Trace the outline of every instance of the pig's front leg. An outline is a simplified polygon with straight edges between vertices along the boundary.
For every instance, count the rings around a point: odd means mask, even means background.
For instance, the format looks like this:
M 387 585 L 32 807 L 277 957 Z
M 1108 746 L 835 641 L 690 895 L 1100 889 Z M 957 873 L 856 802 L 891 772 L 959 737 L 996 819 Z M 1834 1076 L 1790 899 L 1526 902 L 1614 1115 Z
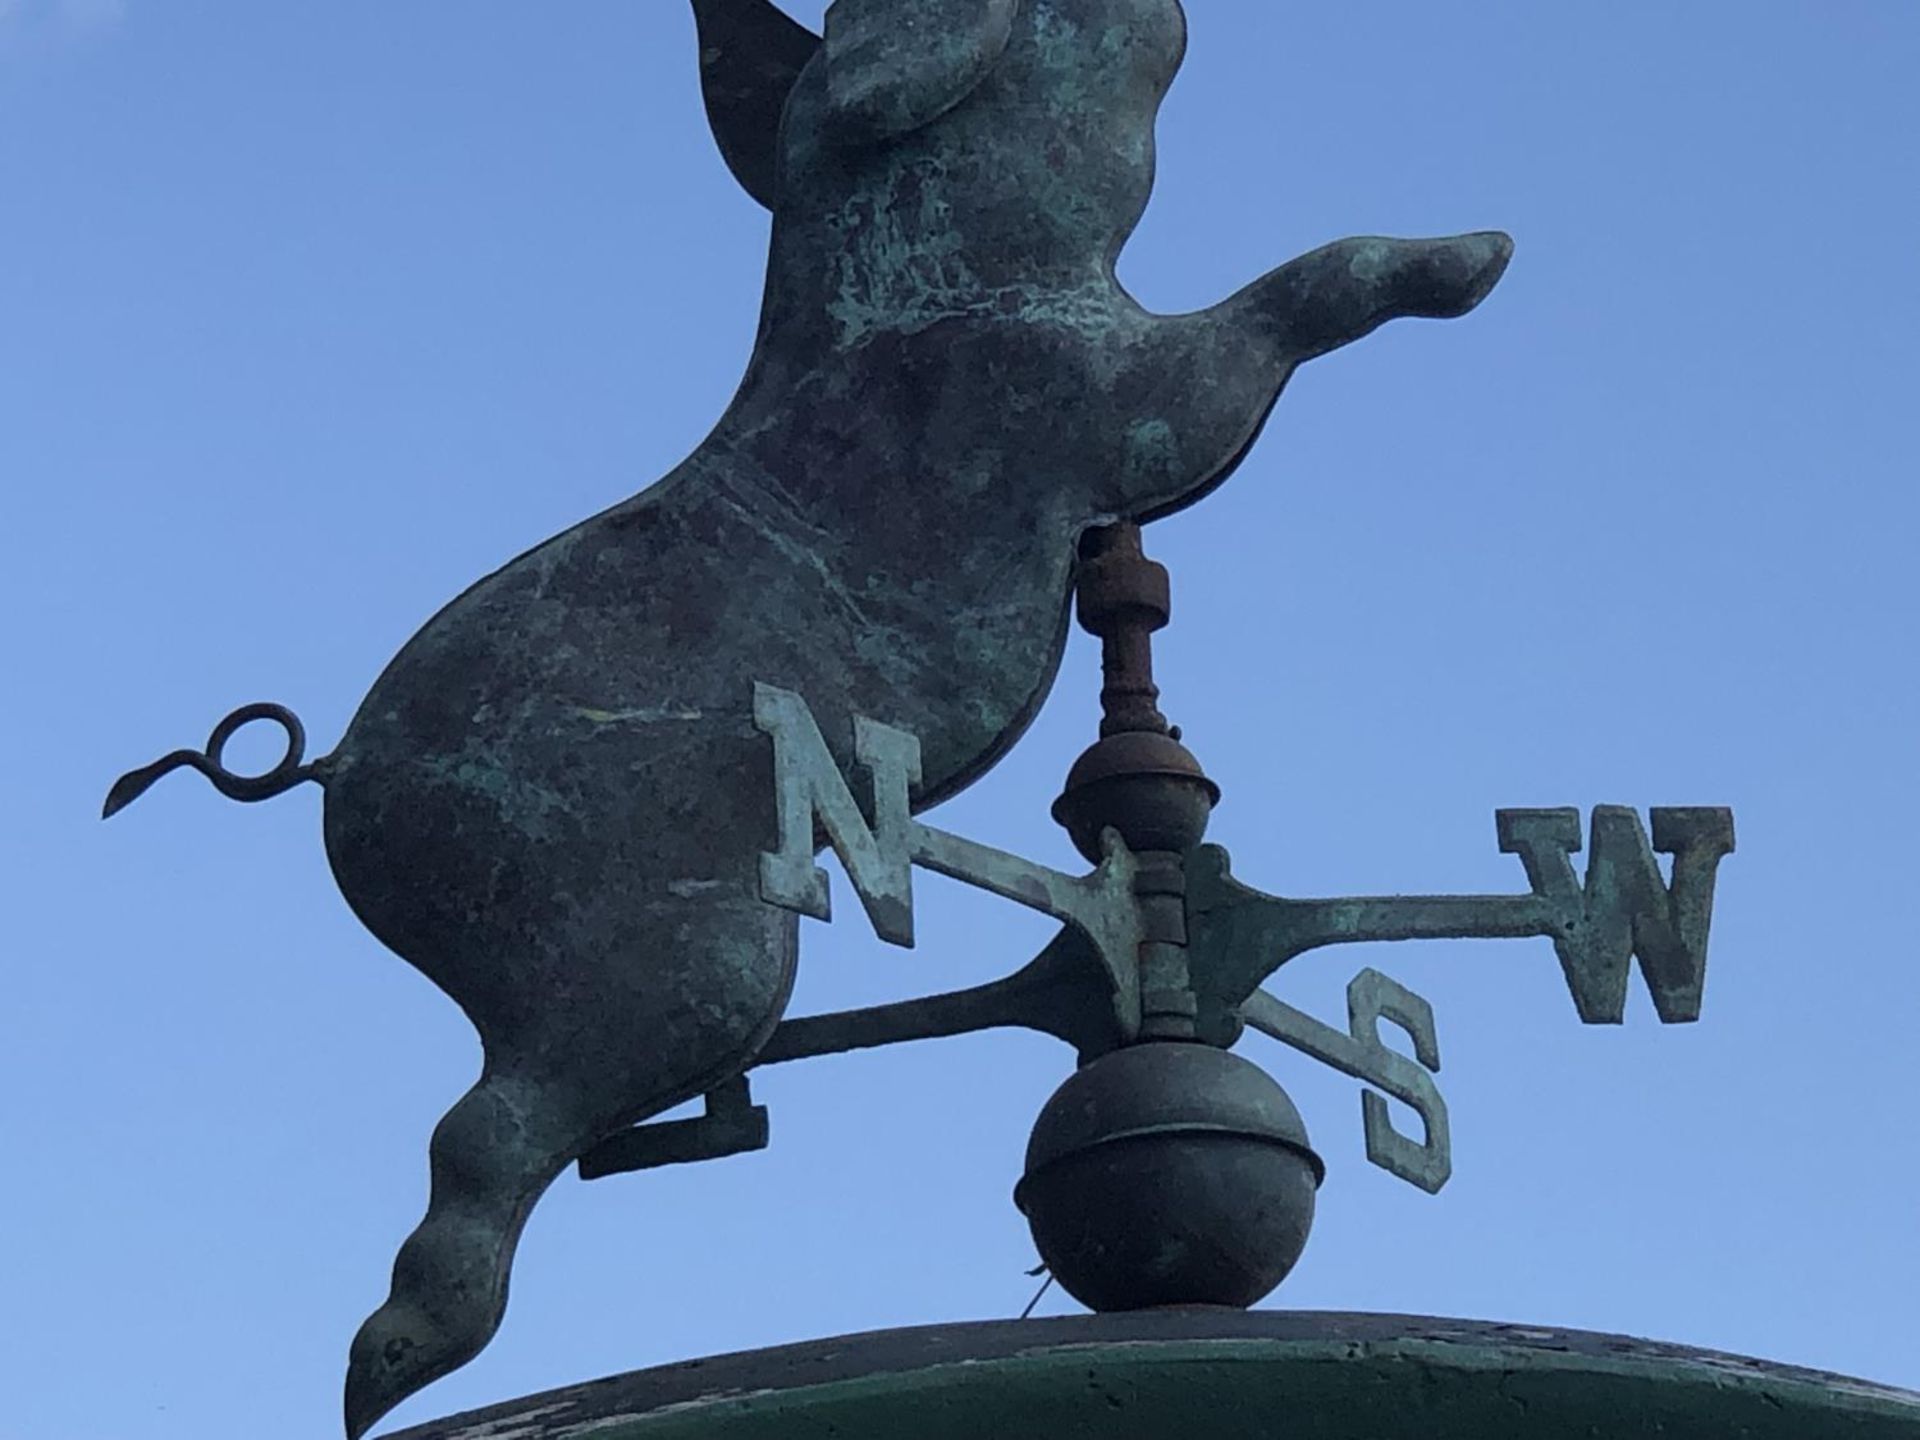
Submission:
M 1208 313 L 1218 325 L 1248 329 L 1294 365 L 1358 340 L 1388 320 L 1405 317 L 1454 318 L 1471 311 L 1488 294 L 1504 272 L 1512 253 L 1512 239 L 1502 232 L 1490 231 L 1443 239 L 1417 240 L 1359 237 L 1334 242 L 1283 265 Z
M 1335 242 L 1285 264 L 1209 310 L 1155 320 L 1133 355 L 1123 387 L 1130 419 L 1124 437 L 1114 510 L 1146 519 L 1176 509 L 1198 498 L 1232 471 L 1251 445 L 1295 366 L 1361 338 L 1388 320 L 1403 317 L 1455 318 L 1475 308 L 1500 278 L 1512 253 L 1512 240 L 1502 232 L 1482 232 L 1444 239 L 1412 241 L 1363 236 Z

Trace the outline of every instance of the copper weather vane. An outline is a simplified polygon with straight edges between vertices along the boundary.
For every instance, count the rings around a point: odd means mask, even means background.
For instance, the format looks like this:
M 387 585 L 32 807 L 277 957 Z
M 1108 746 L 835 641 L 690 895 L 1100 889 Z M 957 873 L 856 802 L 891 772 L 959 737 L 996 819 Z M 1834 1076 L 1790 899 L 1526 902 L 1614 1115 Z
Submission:
M 460 1003 L 485 1042 L 485 1072 L 433 1133 L 431 1203 L 396 1259 L 392 1291 L 353 1340 L 345 1395 L 350 1435 L 485 1347 L 501 1320 L 514 1245 L 532 1205 L 568 1164 L 591 1176 L 757 1148 L 768 1132 L 745 1078 L 754 1065 L 989 1025 L 1028 1025 L 1067 1040 L 1083 1062 L 1037 1126 L 1019 1195 L 1044 1258 L 1073 1293 L 1100 1309 L 1187 1298 L 1249 1305 L 1280 1280 L 1303 1244 L 1321 1164 L 1280 1087 L 1226 1049 L 1249 1024 L 1365 1081 L 1368 1154 L 1396 1174 L 1435 1190 L 1450 1167 L 1430 1008 L 1371 969 L 1354 980 L 1347 1027 L 1323 1026 L 1260 987 L 1293 954 L 1340 941 L 1477 935 L 1551 937 L 1584 1020 L 1618 1020 L 1632 953 L 1668 1021 L 1697 1013 L 1715 862 L 1733 843 L 1725 810 L 1655 810 L 1651 845 L 1677 857 L 1667 884 L 1631 811 L 1596 810 L 1584 887 L 1568 861 L 1581 839 L 1573 811 L 1502 811 L 1498 840 L 1524 864 L 1530 890 L 1516 896 L 1287 900 L 1246 889 L 1201 837 L 1216 790 L 1156 708 L 1147 636 L 1168 617 L 1165 575 L 1140 554 L 1138 526 L 1200 499 L 1240 464 L 1294 368 L 1401 316 L 1458 317 L 1482 301 L 1507 265 L 1507 236 L 1342 240 L 1287 263 L 1207 311 L 1150 314 L 1115 279 L 1114 260 L 1149 199 L 1155 114 L 1184 54 L 1185 18 L 1176 0 L 834 0 L 819 38 L 762 0 L 695 0 L 707 112 L 727 165 L 774 217 L 762 325 L 739 392 L 699 450 L 654 486 L 534 548 L 456 598 L 402 648 L 330 754 L 308 763 L 298 721 L 278 705 L 234 711 L 201 752 L 178 751 L 113 787 L 110 814 L 172 768 L 195 767 L 232 798 L 258 801 L 309 779 L 324 787 L 326 849 L 341 889 L 368 929 Z M 911 866 L 938 869 L 1059 918 L 1061 933 L 1029 966 L 981 989 L 847 1014 L 786 1020 L 801 914 L 824 915 L 820 844 L 834 848 L 878 932 L 911 943 Z M 1068 876 L 933 828 L 915 818 L 984 773 L 1021 735 L 1055 678 L 1076 585 L 1083 619 L 1107 649 L 1106 721 L 1055 810 L 1095 870 Z M 264 776 L 237 776 L 221 758 L 232 732 L 258 718 L 287 729 L 287 758 Z M 1177 1223 L 1231 1245 L 1185 1270 L 1154 1260 L 1153 1227 Z M 1392 1130 L 1380 1093 L 1406 1100 L 1425 1121 L 1418 1141 Z M 703 1095 L 702 1119 L 643 1123 Z M 1412 1057 L 1382 1043 L 1382 1019 L 1410 1035 Z M 1135 1207 L 1088 1203 L 1124 1179 Z

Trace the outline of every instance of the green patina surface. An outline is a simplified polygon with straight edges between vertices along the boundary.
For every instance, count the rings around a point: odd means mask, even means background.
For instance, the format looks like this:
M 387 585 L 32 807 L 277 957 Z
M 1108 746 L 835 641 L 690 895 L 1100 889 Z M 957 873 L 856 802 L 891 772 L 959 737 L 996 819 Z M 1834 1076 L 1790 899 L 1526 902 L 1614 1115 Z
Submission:
M 478 1355 L 502 1321 L 514 1249 L 530 1209 L 568 1165 L 686 1100 L 728 1093 L 773 1037 L 795 983 L 797 920 L 761 899 L 759 858 L 776 822 L 766 740 L 752 724 L 757 681 L 805 696 L 844 771 L 856 715 L 914 733 L 922 756 L 916 811 L 955 795 L 1003 757 L 1045 701 L 1063 654 L 1082 535 L 1116 520 L 1152 521 L 1200 500 L 1240 466 L 1295 369 L 1400 317 L 1454 318 L 1476 307 L 1505 272 L 1512 241 L 1493 230 L 1433 240 L 1344 239 L 1285 262 L 1204 310 L 1156 315 L 1125 290 L 1113 268 L 1152 193 L 1155 118 L 1186 50 L 1180 0 L 834 0 L 815 36 L 767 0 L 695 0 L 704 96 L 726 162 L 773 215 L 761 321 L 736 394 L 693 454 L 655 483 L 529 549 L 448 602 L 395 655 L 328 756 L 302 764 L 296 720 L 277 705 L 235 711 L 203 752 L 178 751 L 116 784 L 108 808 L 117 810 L 170 770 L 192 766 L 236 799 L 262 799 L 308 779 L 323 784 L 326 853 L 345 899 L 368 930 L 460 1005 L 486 1051 L 482 1076 L 434 1128 L 429 1208 L 395 1257 L 393 1290 L 351 1343 L 344 1415 L 353 1440 L 403 1399 Z M 286 727 L 291 758 L 264 777 L 237 776 L 220 762 L 222 737 L 251 716 Z
M 1115 1327 L 1115 1316 L 893 1332 L 642 1372 L 407 1432 L 400 1440 L 878 1440 L 977 1437 L 1239 1440 L 1375 1440 L 1403 1436 L 1439 1440 L 1569 1436 L 1590 1440 L 1826 1440 L 1913 1440 L 1920 1435 L 1920 1396 L 1830 1375 L 1708 1352 L 1583 1333 L 1388 1317 L 1254 1315 L 1214 1326 L 1177 1311 Z

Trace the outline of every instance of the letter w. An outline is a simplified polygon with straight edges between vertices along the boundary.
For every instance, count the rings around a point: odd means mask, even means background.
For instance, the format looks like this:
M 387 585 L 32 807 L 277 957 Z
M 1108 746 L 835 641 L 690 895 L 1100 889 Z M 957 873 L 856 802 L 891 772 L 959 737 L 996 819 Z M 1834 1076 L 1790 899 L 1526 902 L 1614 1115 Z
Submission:
M 825 921 L 831 917 L 826 873 L 813 864 L 819 830 L 837 854 L 879 938 L 908 948 L 914 944 L 911 879 L 912 844 L 917 827 L 911 817 L 909 791 L 921 776 L 920 748 L 916 736 L 859 716 L 854 717 L 855 758 L 871 778 L 874 822 L 870 829 L 804 700 L 792 692 L 756 682 L 754 697 L 754 724 L 773 740 L 780 850 L 760 857 L 761 891 L 764 900 Z
M 1631 959 L 1637 957 L 1660 1019 L 1667 1024 L 1699 1019 L 1714 885 L 1719 861 L 1735 849 L 1731 811 L 1723 808 L 1656 808 L 1651 811 L 1652 845 L 1632 808 L 1600 805 L 1592 812 L 1590 856 L 1583 889 L 1568 857 L 1580 849 L 1579 817 L 1576 809 L 1502 810 L 1496 816 L 1501 851 L 1520 856 L 1533 891 L 1547 906 L 1555 947 L 1581 1019 L 1587 1023 L 1622 1022 Z M 1654 852 L 1674 855 L 1672 884 L 1665 883 Z

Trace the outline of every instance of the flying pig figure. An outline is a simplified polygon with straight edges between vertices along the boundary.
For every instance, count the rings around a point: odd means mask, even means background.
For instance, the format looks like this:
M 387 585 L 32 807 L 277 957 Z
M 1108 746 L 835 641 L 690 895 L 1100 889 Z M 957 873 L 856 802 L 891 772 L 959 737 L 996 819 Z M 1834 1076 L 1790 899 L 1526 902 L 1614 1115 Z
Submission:
M 1184 54 L 1185 18 L 1177 0 L 835 0 L 817 38 L 763 0 L 696 0 L 708 111 L 727 164 L 773 215 L 767 290 L 756 344 L 737 395 L 699 450 L 654 485 L 513 560 L 436 614 L 385 670 L 332 754 L 304 765 L 297 723 L 279 707 L 251 706 L 228 718 L 206 752 L 176 752 L 115 786 L 110 814 L 172 768 L 194 766 L 235 799 L 261 799 L 308 778 L 324 785 L 326 851 L 343 892 L 366 927 L 458 1001 L 485 1042 L 485 1072 L 433 1134 L 431 1204 L 395 1261 L 392 1292 L 353 1341 L 346 1391 L 346 1430 L 357 1438 L 394 1405 L 477 1355 L 501 1323 L 512 1255 L 528 1211 L 563 1168 L 614 1133 L 740 1077 L 780 1020 L 795 975 L 796 918 L 760 899 L 758 861 L 776 842 L 771 746 L 753 722 L 755 680 L 803 694 L 844 765 L 856 713 L 914 731 L 923 754 L 916 808 L 938 804 L 987 770 L 1021 734 L 1049 691 L 1064 647 L 1079 535 L 1098 522 L 1161 517 L 1206 494 L 1243 459 L 1294 367 L 1400 316 L 1453 317 L 1474 308 L 1502 274 L 1512 245 L 1498 232 L 1427 241 L 1345 239 L 1285 265 L 1210 310 L 1176 317 L 1147 313 L 1116 281 L 1114 263 L 1151 193 L 1155 114 Z M 226 736 L 258 717 L 289 728 L 289 757 L 267 776 L 237 777 L 220 763 Z

